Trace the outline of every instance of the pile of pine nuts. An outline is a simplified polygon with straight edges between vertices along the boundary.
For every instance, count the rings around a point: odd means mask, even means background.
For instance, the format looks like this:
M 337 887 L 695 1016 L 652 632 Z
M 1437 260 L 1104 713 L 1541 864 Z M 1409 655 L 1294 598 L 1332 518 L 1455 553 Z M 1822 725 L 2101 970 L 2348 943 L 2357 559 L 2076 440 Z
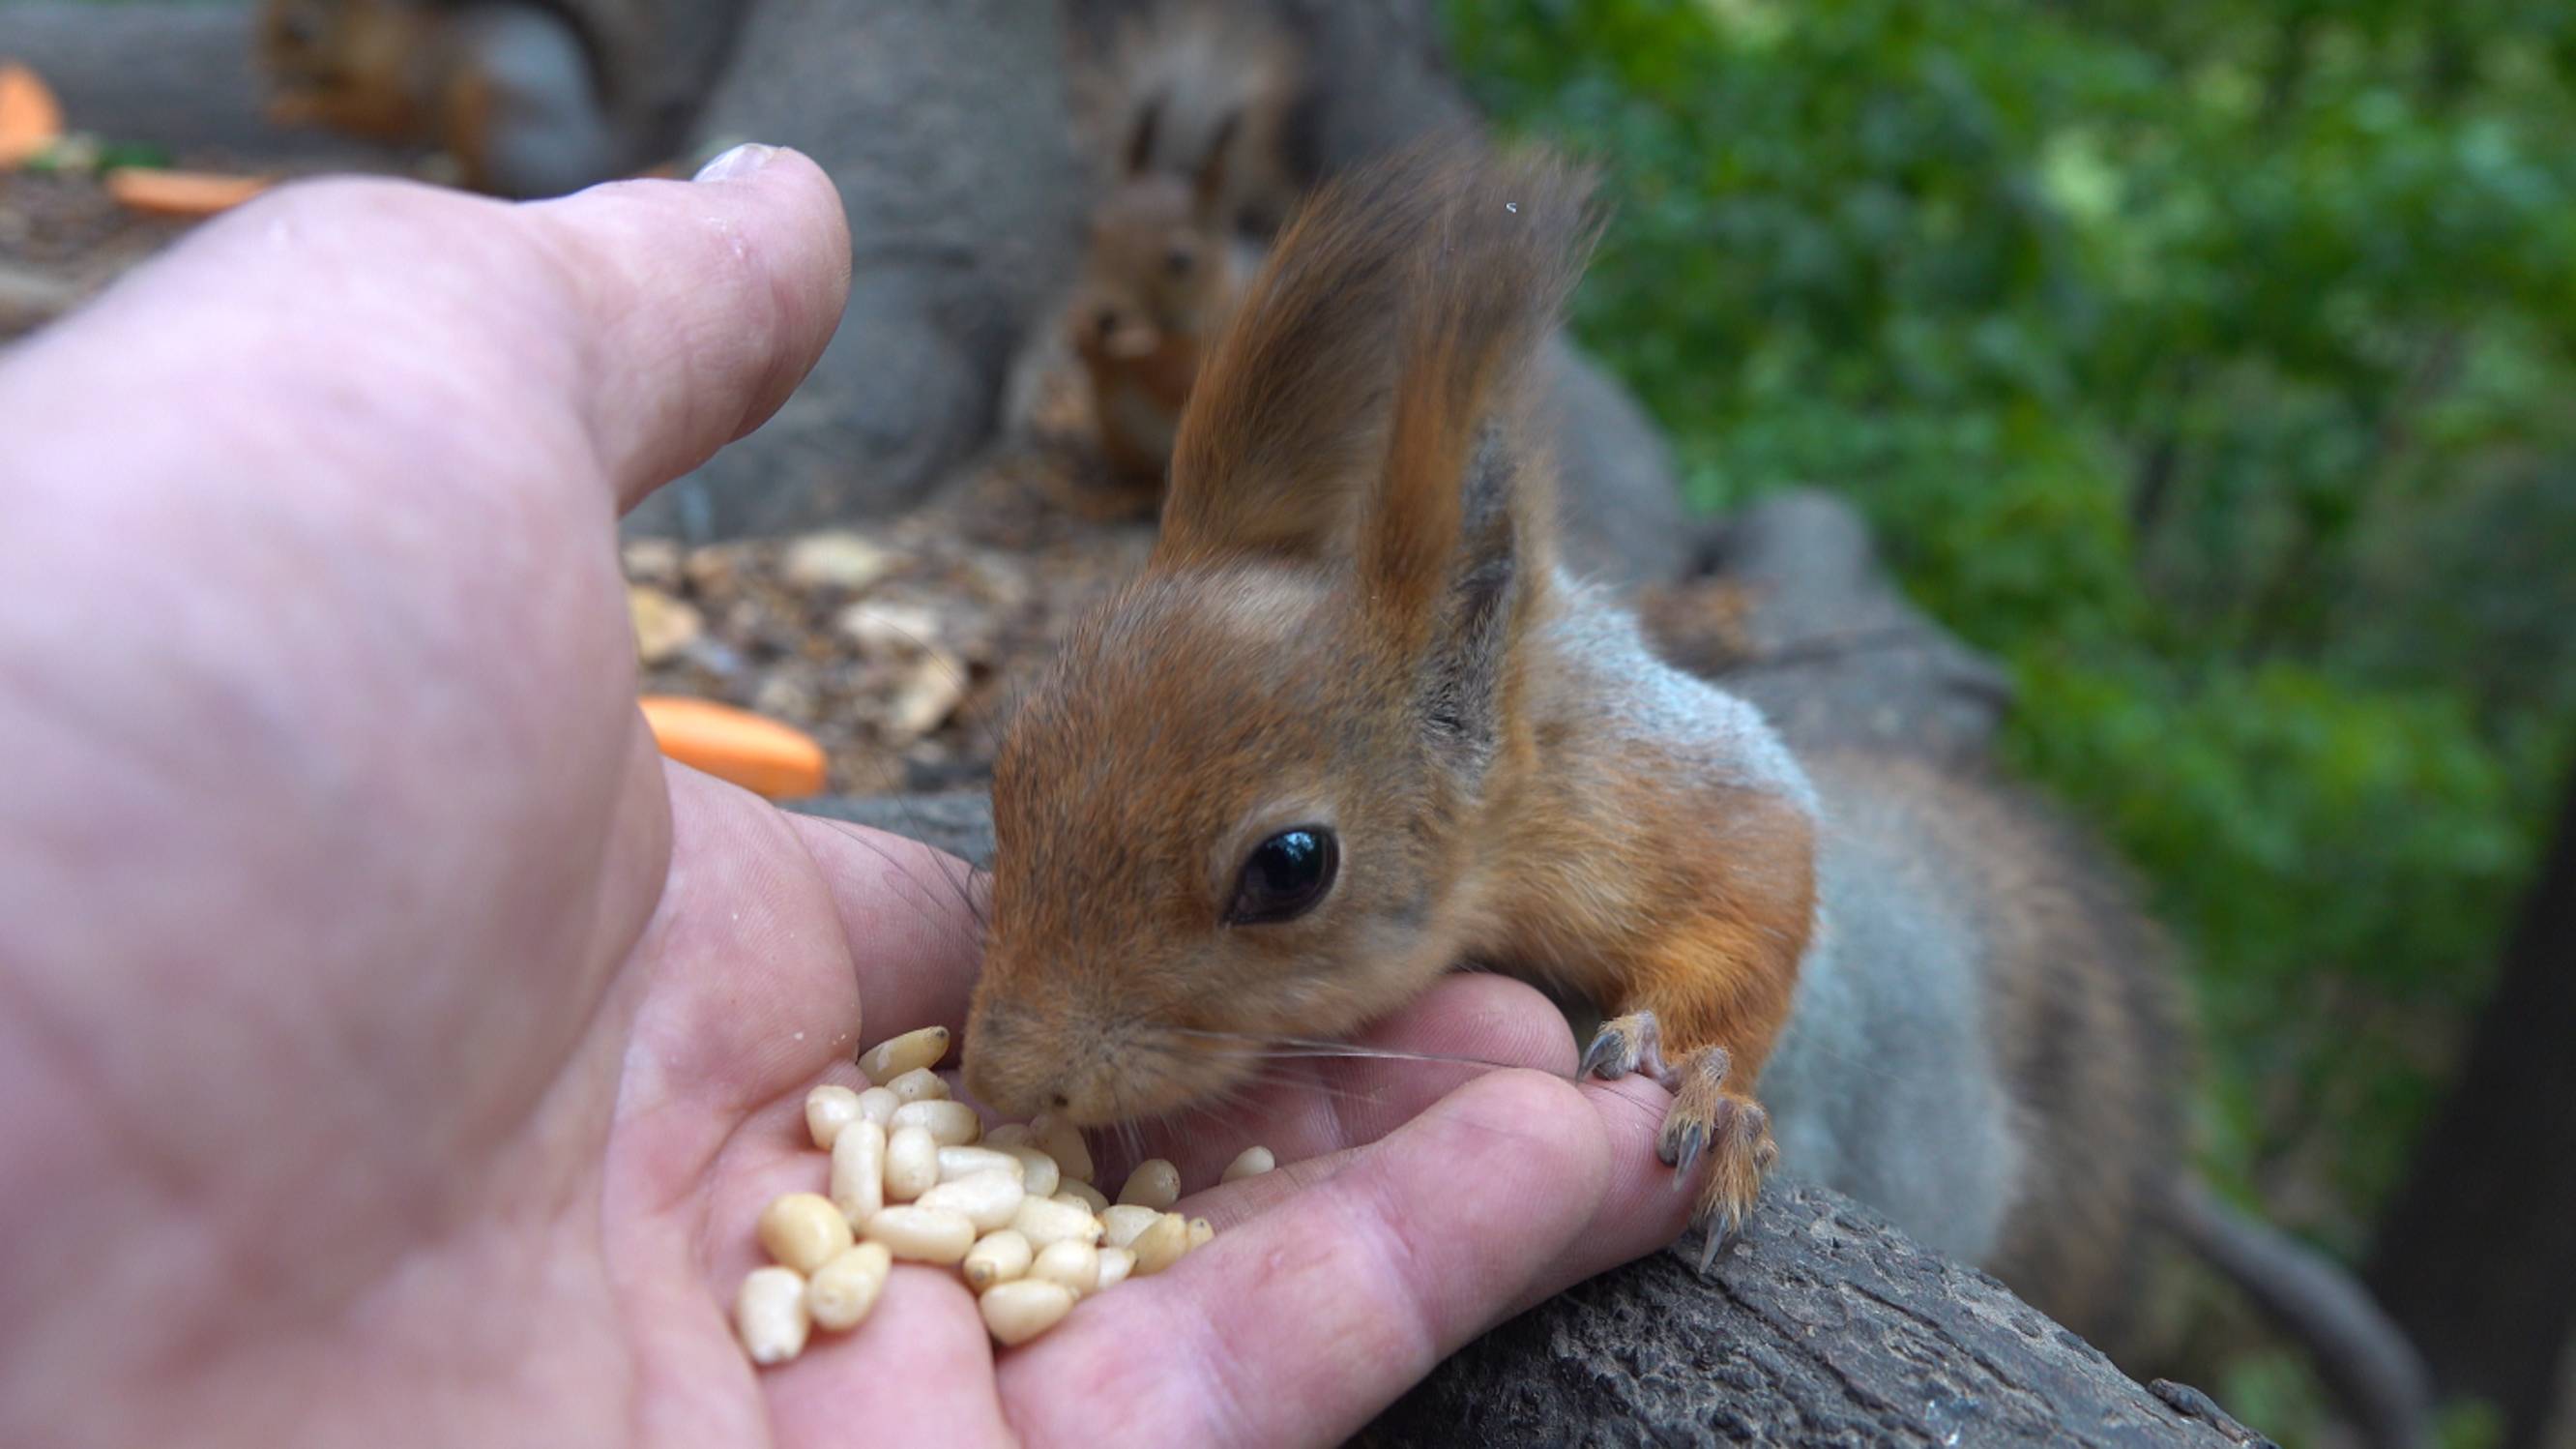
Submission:
M 736 1331 L 755 1365 L 783 1364 L 801 1353 L 813 1328 L 845 1332 L 866 1319 L 897 1260 L 953 1267 L 977 1299 L 994 1341 L 1014 1347 L 1061 1322 L 1079 1298 L 1162 1270 L 1215 1235 L 1212 1223 L 1171 1212 L 1181 1193 L 1178 1171 L 1169 1160 L 1151 1159 L 1132 1170 L 1114 1204 L 1089 1183 L 1095 1166 L 1079 1128 L 1046 1117 L 985 1132 L 973 1107 L 950 1099 L 946 1082 L 932 1070 L 948 1051 L 948 1029 L 932 1026 L 890 1039 L 860 1055 L 865 1090 L 827 1084 L 813 1088 L 805 1102 L 806 1127 L 815 1145 L 831 1154 L 828 1193 L 796 1192 L 772 1200 L 758 1220 L 757 1237 L 772 1263 L 746 1275 L 735 1304 Z M 1258 1145 L 1240 1154 L 1222 1175 L 1227 1182 L 1274 1168 L 1273 1154 Z

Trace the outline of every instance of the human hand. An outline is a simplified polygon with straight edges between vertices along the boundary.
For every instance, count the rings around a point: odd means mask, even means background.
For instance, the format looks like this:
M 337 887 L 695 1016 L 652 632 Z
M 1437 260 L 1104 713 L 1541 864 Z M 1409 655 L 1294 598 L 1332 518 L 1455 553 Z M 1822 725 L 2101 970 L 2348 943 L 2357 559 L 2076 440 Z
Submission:
M 1046 1339 L 996 1359 L 963 1287 L 930 1269 L 900 1268 L 868 1323 L 776 1372 L 749 1367 L 726 1322 L 764 1200 L 823 1174 L 801 1137 L 801 1097 L 865 1040 L 961 1015 L 976 951 L 955 861 L 904 841 L 794 816 L 660 759 L 641 720 L 613 528 L 617 512 L 768 415 L 820 352 L 846 293 L 849 240 L 828 182 L 784 151 L 697 183 L 630 183 L 524 208 L 378 182 L 293 187 L 217 223 L 0 364 L 0 1056 L 0 1442 L 963 1443 L 1002 1439 L 1279 1443 L 1342 1435 L 1484 1325 L 1547 1292 L 1670 1239 L 1688 1203 L 1654 1162 L 1652 1088 L 1571 1085 L 1572 1042 L 1536 995 L 1493 978 L 1458 979 L 1382 1030 L 1392 1040 L 1544 1067 L 1477 1078 L 1381 1069 L 1363 1092 L 1281 1093 L 1210 1149 L 1266 1140 L 1292 1167 L 1205 1195 L 1224 1235 L 1168 1272 L 1088 1302 Z

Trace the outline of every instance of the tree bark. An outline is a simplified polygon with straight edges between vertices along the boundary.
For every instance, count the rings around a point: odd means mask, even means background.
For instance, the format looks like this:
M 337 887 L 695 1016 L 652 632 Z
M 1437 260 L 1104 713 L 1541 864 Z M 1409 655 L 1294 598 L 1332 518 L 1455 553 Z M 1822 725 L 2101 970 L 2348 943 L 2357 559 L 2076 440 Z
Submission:
M 2142 1388 L 2089 1346 L 1986 1276 L 1920 1250 L 1863 1207 L 1819 1189 L 1781 1183 L 1771 1188 L 1741 1238 L 1722 1253 L 1706 1280 L 1678 1248 L 1592 1280 L 1496 1329 L 1454 1357 L 1378 1419 L 1356 1442 L 1372 1446 L 1546 1446 L 1742 1442 L 1820 1446 L 1915 1444 L 2196 1445 L 2267 1444 L 2194 1390 L 2162 1382 Z
M 2462 1073 L 2431 1126 L 2379 1235 L 2367 1276 L 2376 1295 L 2414 1336 L 2444 1390 L 2489 1398 L 2503 1411 L 2508 1449 L 2541 1443 L 2576 1324 L 2576 772 L 2572 772 L 2550 851 L 2506 952 L 2501 978 L 2468 1043 Z

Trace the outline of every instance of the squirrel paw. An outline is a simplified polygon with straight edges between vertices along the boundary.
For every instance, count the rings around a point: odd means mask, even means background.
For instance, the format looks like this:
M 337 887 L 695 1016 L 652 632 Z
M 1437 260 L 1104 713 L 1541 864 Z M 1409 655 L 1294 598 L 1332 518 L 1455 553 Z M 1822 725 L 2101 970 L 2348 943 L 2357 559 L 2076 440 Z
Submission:
M 1676 1168 L 1676 1184 L 1686 1183 L 1703 1155 L 1709 1163 L 1693 1214 L 1693 1223 L 1706 1231 L 1699 1266 L 1704 1274 L 1720 1248 L 1734 1237 L 1754 1208 L 1763 1179 L 1778 1154 L 1764 1107 L 1748 1096 L 1722 1090 L 1714 1075 L 1686 1071 L 1687 1081 L 1666 1119 L 1658 1145 L 1658 1156 Z
M 1612 1079 L 1638 1071 L 1676 1093 L 1658 1141 L 1658 1158 L 1676 1169 L 1676 1187 L 1686 1185 L 1703 1156 L 1710 1165 L 1692 1220 L 1707 1232 L 1700 1265 L 1703 1272 L 1753 1209 L 1763 1177 L 1778 1154 L 1765 1109 L 1749 1095 L 1724 1089 L 1731 1061 L 1723 1047 L 1707 1046 L 1687 1055 L 1678 1069 L 1666 1063 L 1661 1053 L 1659 1028 L 1652 1011 L 1636 1011 L 1605 1023 L 1584 1056 L 1579 1073 Z

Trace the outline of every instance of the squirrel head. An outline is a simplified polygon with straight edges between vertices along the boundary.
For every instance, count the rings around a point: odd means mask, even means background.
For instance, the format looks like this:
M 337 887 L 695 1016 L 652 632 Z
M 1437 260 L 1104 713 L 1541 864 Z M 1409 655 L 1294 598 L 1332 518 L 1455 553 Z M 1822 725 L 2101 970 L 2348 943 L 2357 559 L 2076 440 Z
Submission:
M 1517 440 L 1518 378 L 1570 286 L 1592 223 L 1580 179 L 1546 159 L 1502 161 L 1439 145 L 1354 174 L 1322 190 L 1289 226 L 1215 347 L 1181 420 L 1160 538 L 1143 576 L 1078 624 L 1008 730 L 995 766 L 996 859 L 990 937 L 963 1051 L 969 1088 L 1004 1113 L 1054 1112 L 1084 1126 L 1163 1114 L 1239 1086 L 1261 1068 L 1260 1038 L 1344 1034 L 1403 1003 L 1457 963 L 1485 876 L 1484 806 L 1531 747 L 1516 713 L 1523 641 L 1549 604 L 1551 506 L 1543 463 Z

